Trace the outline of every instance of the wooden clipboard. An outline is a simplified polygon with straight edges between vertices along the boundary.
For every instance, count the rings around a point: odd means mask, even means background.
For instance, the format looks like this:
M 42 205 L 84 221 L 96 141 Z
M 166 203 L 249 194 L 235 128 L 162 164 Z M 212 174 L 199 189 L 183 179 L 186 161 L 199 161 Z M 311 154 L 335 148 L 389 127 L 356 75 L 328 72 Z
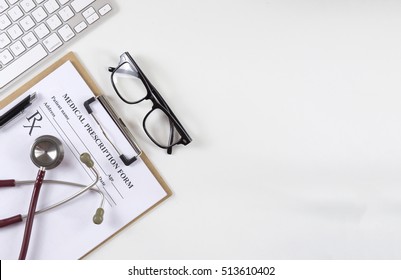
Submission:
M 33 78 L 33 79 L 23 85 L 10 95 L 0 101 L 0 109 L 2 109 L 31 88 L 36 84 L 46 77 L 55 70 L 69 60 L 73 65 L 94 94 L 96 97 L 102 94 L 101 90 L 91 78 L 89 74 L 79 61 L 73 52 L 69 52 L 53 64 Z M 168 186 L 155 167 L 143 151 L 140 157 L 146 165 L 156 179 L 162 187 L 166 193 L 166 196 L 159 201 L 144 212 L 135 218 L 130 222 L 117 231 L 108 238 L 80 258 L 81 259 L 85 257 L 116 235 L 123 230 L 147 213 L 160 204 L 168 198 L 173 194 L 171 190 Z

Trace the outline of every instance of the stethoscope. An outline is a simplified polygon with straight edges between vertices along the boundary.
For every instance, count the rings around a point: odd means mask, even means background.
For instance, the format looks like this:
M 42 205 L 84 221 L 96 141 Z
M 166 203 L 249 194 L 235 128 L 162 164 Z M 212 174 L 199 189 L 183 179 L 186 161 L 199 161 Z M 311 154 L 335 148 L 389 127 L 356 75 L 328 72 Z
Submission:
M 62 161 L 64 157 L 64 149 L 60 140 L 53 136 L 47 134 L 36 139 L 31 147 L 30 156 L 31 160 L 39 169 L 37 176 L 35 181 L 0 180 L 0 187 L 14 187 L 17 185 L 34 184 L 31 200 L 27 214 L 19 214 L 12 217 L 0 220 L 0 227 L 4 227 L 13 224 L 26 220 L 24 234 L 19 257 L 20 260 L 25 259 L 28 250 L 31 232 L 35 215 L 46 212 L 64 204 L 76 198 L 85 192 L 89 190 L 96 192 L 101 196 L 101 203 L 92 219 L 95 224 L 101 224 L 103 220 L 104 211 L 103 207 L 104 203 L 104 193 L 93 187 L 98 183 L 100 176 L 94 165 L 93 161 L 88 153 L 84 153 L 80 155 L 80 160 L 95 174 L 95 179 L 92 183 L 88 185 L 56 180 L 44 180 L 46 171 L 57 167 Z M 61 184 L 66 185 L 81 187 L 81 190 L 70 196 L 58 202 L 41 209 L 36 210 L 39 194 L 43 183 Z

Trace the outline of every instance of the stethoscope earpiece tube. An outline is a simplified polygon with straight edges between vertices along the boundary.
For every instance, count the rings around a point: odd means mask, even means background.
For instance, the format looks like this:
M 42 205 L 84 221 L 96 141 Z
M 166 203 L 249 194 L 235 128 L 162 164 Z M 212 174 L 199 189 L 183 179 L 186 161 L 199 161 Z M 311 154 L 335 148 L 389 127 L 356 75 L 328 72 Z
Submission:
M 95 171 L 93 172 L 97 173 L 96 170 L 94 170 L 94 163 L 89 153 L 82 153 L 80 156 L 80 160 L 89 168 L 93 170 Z M 93 216 L 93 220 L 94 224 L 98 225 L 102 223 L 103 222 L 104 210 L 102 207 L 99 207 L 96 211 L 95 215 Z
M 94 168 L 94 163 L 89 153 L 82 153 L 80 156 L 80 160 L 89 168 L 93 170 L 96 175 L 98 176 L 97 172 Z M 102 207 L 99 207 L 96 211 L 95 215 L 93 217 L 93 222 L 98 225 L 102 223 L 103 222 L 104 210 Z

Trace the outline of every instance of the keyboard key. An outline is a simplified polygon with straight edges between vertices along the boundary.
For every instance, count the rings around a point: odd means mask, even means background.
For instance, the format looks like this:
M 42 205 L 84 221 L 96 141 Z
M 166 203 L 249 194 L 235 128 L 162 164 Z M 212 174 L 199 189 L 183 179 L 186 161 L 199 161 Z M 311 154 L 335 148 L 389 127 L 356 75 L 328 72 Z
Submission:
M 60 7 L 56 1 L 54 0 L 51 0 L 47 1 L 44 5 L 45 9 L 46 7 L 47 12 L 51 14 L 52 13 L 56 11 Z
M 20 21 L 20 24 L 22 28 L 26 31 L 30 30 L 35 24 L 32 18 L 29 15 L 27 16 Z
M 81 14 L 86 18 L 87 18 L 94 13 L 95 13 L 95 11 L 93 7 L 91 7 L 87 9 Z
M 41 39 L 43 38 L 50 33 L 49 29 L 47 28 L 45 24 L 41 23 L 43 24 L 41 24 L 37 27 L 34 30 L 35 34 L 39 37 L 37 38 Z
M 22 37 L 22 39 L 26 46 L 29 47 L 33 46 L 37 41 L 38 43 L 38 41 L 34 34 L 32 33 L 34 32 L 30 32 L 28 33 Z
M 87 18 L 86 19 L 89 24 L 93 24 L 95 21 L 99 19 L 99 15 L 96 13 L 95 13 L 91 15 Z
M 75 11 L 77 13 L 81 11 L 86 7 L 95 1 L 96 0 L 75 0 L 71 2 L 71 5 Z
M 101 16 L 102 16 L 106 14 L 112 10 L 111 6 L 108 4 L 106 4 L 106 5 L 99 9 L 99 12 Z
M 23 15 L 23 13 L 19 7 L 20 6 L 16 6 L 12 8 L 8 11 L 8 13 L 9 15 L 12 20 L 15 21 L 22 17 Z
M 14 56 L 18 56 L 26 50 L 22 43 L 19 41 L 16 42 L 10 46 L 11 51 L 13 52 Z
M 40 23 L 43 20 L 47 17 L 47 13 L 45 11 L 42 7 L 37 8 L 35 11 L 32 12 L 32 16 L 35 18 L 36 22 Z
M 27 13 L 36 7 L 35 3 L 31 0 L 22 0 L 20 4 L 20 5 L 25 12 Z
M 7 33 L 1 33 L 0 36 L 0 48 L 4 48 L 11 43 L 11 41 L 7 35 L 5 34 Z
M 0 13 L 4 12 L 9 6 L 4 0 L 0 0 Z
M 11 38 L 12 39 L 14 40 L 21 36 L 23 33 L 23 32 L 17 24 L 14 25 L 7 30 L 7 31 Z
M 0 53 L 0 62 L 5 65 L 6 64 L 7 64 L 13 60 L 13 57 L 9 50 L 5 49 L 7 50 L 4 50 L 4 51 Z
M 11 21 L 10 20 L 7 16 L 6 14 L 2 14 L 4 15 L 0 15 L 0 30 L 4 30 L 9 26 L 11 25 Z
M 58 32 L 64 41 L 68 41 L 75 36 L 75 34 L 68 24 L 66 25 L 65 25 L 58 30 Z
M 52 52 L 62 45 L 62 41 L 59 38 L 56 33 L 53 33 L 43 41 L 44 46 L 46 47 L 49 52 Z
M 14 4 L 18 2 L 20 0 L 9 0 L 7 1 L 11 4 Z
M 30 68 L 41 60 L 48 55 L 47 54 L 42 45 L 38 44 L 38 45 L 34 47 L 30 50 L 26 52 L 15 60 L 9 65 L 1 71 L 0 80 L 0 87 L 4 87 L 4 86 Z
M 62 21 L 66 21 L 68 20 L 74 16 L 74 14 L 70 7 L 69 6 L 65 6 L 67 7 L 62 8 L 59 12 L 60 17 L 64 20 Z
M 87 25 L 83 20 L 82 22 L 75 26 L 74 28 L 77 33 L 78 33 L 84 30 L 87 26 Z
M 55 30 L 57 28 L 62 25 L 62 23 L 58 17 L 57 15 L 53 15 L 53 16 L 49 18 L 46 22 L 50 28 L 51 30 Z

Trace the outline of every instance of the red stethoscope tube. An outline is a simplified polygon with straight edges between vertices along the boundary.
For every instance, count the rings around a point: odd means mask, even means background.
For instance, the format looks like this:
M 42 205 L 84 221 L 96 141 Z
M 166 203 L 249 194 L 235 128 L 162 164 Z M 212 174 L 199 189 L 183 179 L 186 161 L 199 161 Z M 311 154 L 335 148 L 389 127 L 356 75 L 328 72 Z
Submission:
M 15 187 L 16 185 L 16 181 L 14 180 L 0 180 L 0 187 Z
M 34 186 L 32 194 L 26 222 L 23 240 L 21 247 L 19 258 L 19 260 L 23 260 L 27 257 L 26 256 L 28 250 L 33 224 L 35 214 L 39 195 L 45 174 L 46 173 L 45 168 L 41 167 L 38 172 L 36 180 Z
M 22 222 L 23 220 L 22 215 L 19 214 L 5 219 L 0 220 L 0 228 L 3 227 L 5 227 L 12 224 Z M 15 187 L 16 185 L 16 181 L 14 180 L 0 180 L 0 187 Z
M 22 216 L 22 215 L 18 214 L 20 215 L 16 215 L 5 219 L 0 220 L 0 228 L 3 227 L 5 227 L 15 223 L 18 223 L 23 221 Z

